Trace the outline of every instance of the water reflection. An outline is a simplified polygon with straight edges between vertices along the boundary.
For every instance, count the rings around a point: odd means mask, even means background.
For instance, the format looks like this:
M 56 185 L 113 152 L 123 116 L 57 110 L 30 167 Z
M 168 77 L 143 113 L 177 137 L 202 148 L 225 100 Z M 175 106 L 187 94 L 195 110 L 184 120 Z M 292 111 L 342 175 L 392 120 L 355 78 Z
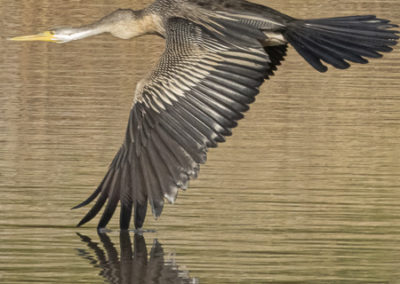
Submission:
M 155 239 L 152 246 L 149 258 L 144 236 L 139 234 L 134 234 L 133 239 L 133 251 L 129 232 L 125 231 L 121 231 L 119 236 L 120 238 L 120 258 L 118 251 L 108 235 L 100 232 L 99 237 L 103 247 L 102 249 L 98 243 L 93 241 L 87 236 L 77 233 L 81 240 L 86 244 L 89 249 L 78 249 L 79 254 L 86 259 L 95 267 L 101 269 L 100 275 L 109 283 L 139 283 L 143 284 L 154 283 L 158 283 L 162 284 L 167 283 L 198 283 L 197 279 L 189 277 L 189 272 L 179 267 L 175 262 L 174 258 L 170 255 L 165 259 L 164 251 L 161 244 Z

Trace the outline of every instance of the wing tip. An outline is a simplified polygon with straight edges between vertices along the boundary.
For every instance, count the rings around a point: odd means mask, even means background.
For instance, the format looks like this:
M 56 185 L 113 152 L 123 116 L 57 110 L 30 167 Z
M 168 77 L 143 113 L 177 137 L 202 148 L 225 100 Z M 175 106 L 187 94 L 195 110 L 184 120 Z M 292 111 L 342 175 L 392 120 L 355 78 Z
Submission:
M 164 198 L 168 200 L 167 201 L 171 204 L 174 204 L 177 198 L 178 192 L 178 188 L 173 188 L 172 190 L 171 188 L 171 193 L 166 193 L 164 194 Z
M 71 208 L 71 210 L 75 210 L 83 207 L 88 204 L 85 204 L 85 202 L 83 202 Z
M 75 226 L 78 228 L 85 224 L 87 222 L 83 222 L 83 220 L 82 220 Z
M 79 204 L 74 207 L 71 208 L 71 210 L 73 210 L 81 208 L 87 205 L 93 201 L 99 194 L 102 190 L 102 187 L 104 183 L 105 178 L 98 188 L 85 200 Z M 106 176 L 107 177 L 108 173 Z

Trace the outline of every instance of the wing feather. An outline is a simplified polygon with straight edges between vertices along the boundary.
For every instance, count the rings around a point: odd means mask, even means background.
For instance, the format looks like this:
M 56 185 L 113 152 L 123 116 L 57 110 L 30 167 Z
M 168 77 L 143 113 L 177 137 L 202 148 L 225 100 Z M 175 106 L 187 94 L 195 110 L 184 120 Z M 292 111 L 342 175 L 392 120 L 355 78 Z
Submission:
M 197 177 L 201 165 L 207 161 L 207 147 L 216 147 L 219 142 L 224 142 L 243 115 L 255 98 L 267 72 L 271 68 L 268 56 L 260 43 L 263 35 L 258 29 L 230 21 L 224 21 L 213 24 L 212 29 L 183 19 L 175 18 L 169 20 L 167 26 L 166 49 L 155 69 L 139 84 L 129 118 L 124 143 L 111 164 L 108 172 L 98 188 L 81 206 L 85 205 L 99 196 L 94 206 L 78 225 L 86 223 L 96 215 L 108 200 L 106 207 L 100 220 L 99 227 L 105 227 L 111 218 L 119 201 L 121 203 L 120 228 L 128 229 L 133 205 L 135 209 L 135 224 L 137 228 L 142 226 L 146 215 L 147 201 L 151 206 L 153 215 L 159 218 L 164 206 L 164 199 L 174 203 L 179 189 L 187 189 L 189 180 Z M 241 34 L 232 32 L 233 28 L 244 32 Z
M 120 199 L 121 180 L 121 174 L 122 170 L 121 168 L 117 168 L 113 177 L 113 179 L 110 185 L 110 189 L 111 193 L 108 197 L 108 201 L 105 209 L 101 218 L 99 222 L 99 227 L 105 227 L 107 223 L 108 223 L 115 211 L 117 206 Z

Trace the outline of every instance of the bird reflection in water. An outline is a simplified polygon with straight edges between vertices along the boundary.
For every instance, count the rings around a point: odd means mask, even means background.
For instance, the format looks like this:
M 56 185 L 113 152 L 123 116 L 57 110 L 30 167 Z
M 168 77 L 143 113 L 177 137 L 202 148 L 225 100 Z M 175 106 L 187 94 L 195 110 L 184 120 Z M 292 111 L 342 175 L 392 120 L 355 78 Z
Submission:
M 86 236 L 78 233 L 78 235 L 91 251 L 84 249 L 78 249 L 79 255 L 90 261 L 93 266 L 101 269 L 100 275 L 109 283 L 138 283 L 143 284 L 154 283 L 158 283 L 162 284 L 167 283 L 192 283 L 190 284 L 198 283 L 197 279 L 189 277 L 189 272 L 179 267 L 171 256 L 166 259 L 164 257 L 164 251 L 161 244 L 155 239 L 149 257 L 148 256 L 144 235 L 135 234 L 133 238 L 134 242 L 133 251 L 130 236 L 128 231 L 120 231 L 120 247 L 121 255 L 120 257 L 117 249 L 107 234 L 101 232 L 99 235 L 103 248 Z M 91 252 L 95 253 L 95 257 L 92 256 Z

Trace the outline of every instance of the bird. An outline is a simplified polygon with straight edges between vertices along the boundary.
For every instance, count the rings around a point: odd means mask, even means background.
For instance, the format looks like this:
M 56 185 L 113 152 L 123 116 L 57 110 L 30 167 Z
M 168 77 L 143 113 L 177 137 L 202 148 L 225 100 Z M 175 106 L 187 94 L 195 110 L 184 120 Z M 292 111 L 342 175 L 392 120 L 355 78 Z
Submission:
M 15 41 L 43 41 L 64 43 L 106 33 L 121 39 L 132 39 L 142 35 L 151 34 L 165 39 L 165 50 L 151 71 L 137 83 L 125 136 L 123 142 L 100 184 L 88 198 L 73 209 L 80 208 L 96 200 L 93 206 L 77 225 L 81 226 L 91 220 L 104 208 L 97 227 L 100 231 L 105 228 L 120 203 L 120 230 L 128 230 L 133 215 L 135 229 L 142 229 L 149 204 L 156 219 L 162 214 L 165 202 L 174 203 L 180 190 L 187 190 L 189 181 L 198 177 L 200 166 L 206 162 L 207 150 L 225 141 L 254 100 L 263 82 L 274 74 L 286 55 L 289 44 L 315 69 L 322 73 L 328 71 L 328 64 L 337 69 L 348 69 L 351 63 L 367 64 L 369 58 L 381 58 L 383 53 L 392 51 L 399 38 L 397 25 L 373 15 L 362 15 L 325 18 L 297 19 L 263 5 L 241 0 L 157 0 L 140 10 L 119 9 L 93 23 L 78 27 L 57 28 L 34 35 L 11 38 Z

